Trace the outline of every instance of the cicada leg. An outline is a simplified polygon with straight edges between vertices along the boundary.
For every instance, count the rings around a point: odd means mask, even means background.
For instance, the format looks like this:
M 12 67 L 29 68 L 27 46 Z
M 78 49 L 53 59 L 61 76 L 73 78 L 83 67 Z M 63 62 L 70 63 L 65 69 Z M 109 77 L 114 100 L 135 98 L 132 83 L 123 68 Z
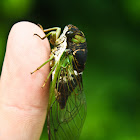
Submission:
M 50 72 L 47 77 L 47 78 L 44 83 L 42 87 L 43 88 L 46 84 L 50 76 L 54 70 L 57 64 L 55 64 L 52 68 Z
M 43 37 L 41 37 L 37 34 L 33 34 L 36 35 L 41 39 L 43 40 L 44 39 L 49 36 L 50 36 L 50 41 L 52 45 L 54 45 L 56 40 L 59 38 L 61 32 L 61 28 L 57 27 L 55 27 L 47 29 L 43 29 L 43 27 L 39 24 L 38 26 L 42 29 L 44 33 L 46 32 L 50 32 Z
M 37 24 L 40 28 L 44 31 L 44 30 L 42 26 L 43 25 Z
M 39 70 L 41 68 L 46 64 L 51 61 L 54 57 L 53 54 L 49 59 L 40 66 L 35 70 L 32 72 L 30 73 L 32 74 Z
M 42 30 L 45 32 L 43 33 L 55 30 L 56 35 L 56 39 L 60 36 L 61 30 L 62 29 L 58 27 L 55 27 L 51 28 Z
M 46 32 L 50 32 L 43 37 L 39 36 L 41 35 L 35 34 L 33 35 L 35 35 L 39 37 L 39 38 L 43 40 L 44 39 L 49 36 L 50 36 L 50 41 L 52 45 L 56 43 L 54 42 L 59 38 L 61 30 L 61 28 L 57 27 L 46 29 L 44 30 L 42 26 L 39 24 L 37 25 L 42 29 L 44 33 Z M 54 55 L 51 55 L 49 59 L 36 69 L 35 71 L 31 72 L 31 74 L 32 74 L 37 71 L 41 68 L 46 64 L 52 60 L 54 59 Z M 44 87 L 47 82 L 47 81 L 54 70 L 56 66 L 57 65 L 54 65 L 51 70 L 49 74 L 42 87 Z
M 46 64 L 51 61 L 54 57 L 53 54 L 49 59 L 36 69 L 35 71 L 31 72 L 31 74 L 35 73 L 37 71 L 41 68 Z M 46 84 L 49 78 L 54 70 L 56 66 L 56 63 L 52 68 L 50 72 L 47 77 L 47 78 L 44 83 L 42 87 L 43 88 Z

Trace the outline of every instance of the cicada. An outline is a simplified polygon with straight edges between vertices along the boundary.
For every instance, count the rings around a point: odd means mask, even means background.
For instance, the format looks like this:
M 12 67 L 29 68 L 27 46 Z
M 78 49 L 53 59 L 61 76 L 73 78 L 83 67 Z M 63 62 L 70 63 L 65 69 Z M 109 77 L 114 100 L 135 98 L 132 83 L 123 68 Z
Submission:
M 47 122 L 48 134 L 49 140 L 78 140 L 86 117 L 86 101 L 85 96 L 83 91 L 83 87 L 82 76 L 84 69 L 87 57 L 87 46 L 86 39 L 83 32 L 79 30 L 76 26 L 69 24 L 64 29 L 62 34 L 60 36 L 61 28 L 57 27 L 50 28 L 44 30 L 42 26 L 40 25 L 41 28 L 45 33 L 48 32 L 44 37 L 40 37 L 37 33 L 36 35 L 42 40 L 49 36 L 50 42 L 54 47 L 51 51 L 50 58 L 33 72 L 31 74 L 35 72 L 45 65 L 46 63 L 50 62 L 51 70 L 43 86 L 44 87 L 49 77 L 52 76 L 52 81 L 50 87 L 50 93 L 48 106 L 47 111 Z

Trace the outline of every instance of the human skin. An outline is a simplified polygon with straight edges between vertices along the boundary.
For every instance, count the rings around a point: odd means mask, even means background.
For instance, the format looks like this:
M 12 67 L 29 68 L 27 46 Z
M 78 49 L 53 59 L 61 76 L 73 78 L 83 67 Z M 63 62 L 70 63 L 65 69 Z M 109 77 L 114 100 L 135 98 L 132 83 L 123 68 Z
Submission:
M 35 33 L 40 35 L 41 37 L 45 36 L 42 30 L 36 25 L 32 23 L 28 22 L 19 22 L 14 25 L 11 30 L 8 38 L 6 52 L 1 75 L 0 82 L 0 140 L 39 140 L 45 121 L 47 111 L 47 107 L 49 94 L 49 80 L 44 88 L 41 88 L 50 70 L 49 64 L 47 64 L 35 73 L 31 75 L 30 73 L 43 63 L 49 58 L 50 50 L 50 46 L 47 38 L 42 40 L 37 36 L 34 35 Z

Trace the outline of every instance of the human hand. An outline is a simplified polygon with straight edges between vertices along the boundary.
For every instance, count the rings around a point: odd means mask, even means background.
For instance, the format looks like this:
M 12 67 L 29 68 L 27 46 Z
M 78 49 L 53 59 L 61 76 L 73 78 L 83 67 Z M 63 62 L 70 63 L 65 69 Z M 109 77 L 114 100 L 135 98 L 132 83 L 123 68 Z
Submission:
M 39 140 L 45 121 L 47 111 L 47 107 L 49 94 L 49 80 L 46 85 L 43 89 L 41 88 L 50 70 L 49 64 L 47 64 L 38 71 L 31 75 L 30 72 L 34 71 L 35 69 L 43 63 L 49 58 L 50 50 L 50 46 L 47 38 L 43 40 L 36 36 L 34 36 L 35 33 L 39 34 L 41 37 L 45 36 L 41 29 L 36 25 L 32 23 L 28 22 L 19 22 L 13 26 L 10 32 L 8 39 L 6 52 L 0 81 L 0 140 Z

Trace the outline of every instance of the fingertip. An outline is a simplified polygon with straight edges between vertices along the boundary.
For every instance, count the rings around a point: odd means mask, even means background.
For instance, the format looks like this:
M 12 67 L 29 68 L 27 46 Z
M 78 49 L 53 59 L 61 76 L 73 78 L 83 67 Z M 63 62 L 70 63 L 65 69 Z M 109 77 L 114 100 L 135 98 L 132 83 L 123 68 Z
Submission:
M 40 27 L 33 23 L 25 21 L 24 21 L 16 23 L 13 27 L 12 27 L 10 32 L 8 38 L 6 53 L 3 67 L 1 80 L 3 81 L 4 86 L 9 85 L 9 89 L 4 89 L 6 94 L 13 93 L 9 96 L 11 96 L 9 100 L 14 102 L 18 100 L 20 101 L 16 104 L 23 104 L 32 104 L 38 106 L 42 106 L 46 107 L 46 102 L 48 99 L 48 95 L 46 92 L 48 93 L 49 89 L 49 81 L 46 85 L 46 86 L 42 91 L 41 87 L 43 84 L 50 70 L 49 64 L 47 64 L 43 67 L 37 72 L 31 75 L 30 73 L 43 63 L 49 58 L 50 51 L 50 47 L 47 37 L 43 40 L 33 34 L 38 34 L 39 36 L 44 37 L 45 35 L 43 31 L 42 31 Z M 19 94 L 22 93 L 21 95 Z

